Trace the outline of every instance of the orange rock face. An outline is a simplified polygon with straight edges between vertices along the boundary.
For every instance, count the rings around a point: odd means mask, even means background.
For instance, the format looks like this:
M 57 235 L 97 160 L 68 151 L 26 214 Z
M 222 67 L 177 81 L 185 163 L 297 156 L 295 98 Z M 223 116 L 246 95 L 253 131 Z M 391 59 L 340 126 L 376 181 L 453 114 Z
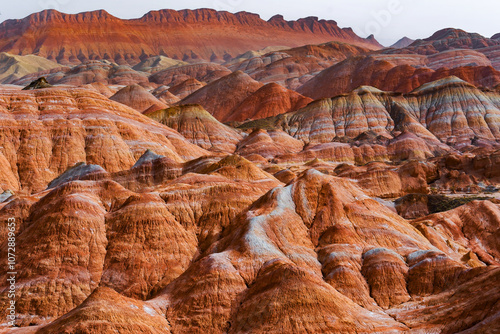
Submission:
M 180 99 L 182 99 L 188 96 L 192 93 L 196 91 L 204 86 L 204 84 L 193 78 L 184 81 L 177 85 L 170 88 L 169 92 L 176 96 Z
M 292 89 L 296 88 L 309 79 L 312 75 L 341 61 L 349 57 L 369 52 L 371 50 L 361 47 L 339 42 L 330 42 L 318 45 L 308 45 L 290 49 L 286 49 L 267 53 L 257 57 L 249 57 L 240 61 L 236 58 L 225 64 L 231 71 L 240 70 L 248 74 L 253 78 L 261 82 L 266 83 L 275 82 Z
M 404 60 L 395 63 L 392 55 L 382 55 L 380 56 L 366 56 L 352 57 L 325 70 L 298 88 L 298 92 L 313 99 L 326 98 L 349 92 L 363 85 L 372 86 L 385 91 L 394 91 L 408 93 L 426 83 L 450 76 L 456 76 L 474 85 L 482 87 L 494 87 L 500 83 L 500 72 L 489 65 L 485 66 L 461 66 L 453 68 L 440 68 L 436 70 L 424 67 L 416 68 L 415 64 L 421 62 L 420 57 L 416 60 L 414 55 L 396 55 Z M 410 59 L 405 61 L 404 56 Z
M 262 84 L 254 80 L 249 76 L 241 71 L 237 71 L 207 85 L 182 100 L 182 104 L 200 104 L 217 119 L 222 122 L 228 121 L 236 111 L 238 112 L 237 108 L 243 101 L 262 87 Z
M 0 320 L 1 333 L 272 333 L 498 333 L 500 261 L 500 97 L 497 85 L 498 39 L 447 29 L 425 40 L 377 51 L 373 36 L 363 40 L 332 22 L 310 18 L 288 22 L 278 15 L 265 22 L 255 15 L 201 10 L 161 11 L 132 20 L 119 20 L 103 11 L 70 15 L 47 11 L 0 25 L 0 46 L 29 52 L 35 44 L 38 54 L 77 66 L 54 68 L 13 80 L 48 84 L 40 73 L 56 86 L 38 87 L 0 86 L 0 259 L 9 258 L 9 238 L 16 237 L 16 328 Z M 8 272 L 0 270 L 0 313 L 5 314 L 10 306 Z M 396 91 L 384 91 L 364 83 L 378 83 Z M 327 40 L 344 41 L 295 47 Z M 5 35 L 17 37 L 5 47 Z M 66 43 L 70 26 L 73 44 Z M 17 226 L 8 227 L 13 217 Z M 58 33 L 60 44 L 52 42 Z
M 106 288 L 98 288 L 77 308 L 73 310 L 64 317 L 39 330 L 39 333 L 82 333 L 117 331 L 123 333 L 136 333 L 140 332 L 155 333 L 170 333 L 170 327 L 168 321 L 162 315 L 158 313 L 146 303 L 133 299 L 124 297 L 112 289 Z M 105 320 L 112 318 L 116 321 L 111 323 Z
M 311 17 L 289 22 L 278 16 L 266 22 L 257 15 L 244 12 L 234 14 L 207 9 L 177 11 L 171 10 L 152 11 L 138 19 L 124 20 L 114 17 L 103 10 L 72 15 L 49 10 L 34 14 L 21 20 L 9 20 L 0 26 L 0 50 L 17 54 L 31 54 L 37 52 L 40 56 L 63 63 L 78 63 L 85 60 L 106 59 L 122 64 L 136 64 L 150 55 L 166 55 L 175 59 L 191 60 L 202 59 L 222 59 L 240 54 L 252 49 L 257 50 L 269 46 L 286 44 L 291 47 L 334 40 L 356 44 L 376 49 L 381 47 L 376 41 L 361 39 L 352 30 L 339 28 L 335 21 L 326 21 Z
M 32 91 L 4 90 L 0 92 L 0 111 L 5 118 L 2 122 L 1 143 L 2 148 L 0 157 L 9 164 L 2 164 L 4 186 L 15 190 L 20 189 L 30 192 L 36 192 L 45 189 L 49 182 L 76 163 L 83 162 L 99 165 L 109 172 L 114 172 L 130 168 L 148 147 L 176 161 L 198 157 L 206 153 L 203 149 L 190 143 L 174 130 L 160 125 L 132 109 L 107 99 L 103 96 L 88 90 L 73 88 L 68 89 L 52 88 Z
M 147 91 L 142 87 L 138 85 L 131 85 L 123 88 L 109 98 L 112 100 L 121 103 L 130 107 L 142 113 L 148 112 L 152 112 L 160 109 L 164 109 L 168 107 L 168 105 L 164 103 Z
M 497 95 L 488 90 L 481 90 L 455 77 L 449 77 L 422 86 L 408 94 L 402 94 L 383 92 L 375 88 L 363 86 L 350 93 L 337 96 L 332 98 L 316 100 L 300 110 L 258 121 L 244 123 L 245 127 L 259 126 L 279 127 L 293 137 L 307 143 L 303 151 L 293 155 L 289 154 L 275 158 L 280 161 L 296 161 L 305 162 L 316 158 L 342 162 L 354 162 L 362 164 L 372 161 L 388 160 L 399 161 L 410 159 L 423 160 L 449 152 L 451 147 L 462 150 L 479 144 L 495 148 L 499 137 L 498 126 L 500 119 L 500 110 Z M 452 179 L 461 176 L 453 172 Z M 474 114 L 467 111 L 475 110 Z M 488 166 L 492 164 L 485 161 Z
M 232 153 L 235 151 L 237 143 L 242 139 L 242 135 L 233 129 L 221 123 L 199 105 L 182 105 L 170 108 L 163 110 L 159 110 L 155 112 L 147 113 L 146 115 L 156 121 L 176 130 L 192 143 L 209 150 L 218 150 Z
M 171 68 L 156 72 L 149 77 L 150 81 L 157 84 L 164 85 L 175 86 L 181 84 L 189 79 L 195 79 L 202 82 L 210 82 L 218 79 L 231 73 L 231 71 L 224 66 L 212 63 L 200 63 L 198 64 L 194 64 Z
M 260 129 L 254 131 L 238 143 L 237 153 L 247 157 L 259 155 L 267 160 L 280 155 L 296 153 L 300 152 L 304 146 L 302 142 L 290 136 L 284 132 L 279 130 L 266 132 L 268 131 Z
M 228 121 L 241 121 L 265 118 L 274 116 L 288 112 L 297 110 L 312 102 L 312 99 L 303 96 L 293 91 L 287 89 L 275 83 L 271 83 L 264 86 L 241 102 L 225 120 Z

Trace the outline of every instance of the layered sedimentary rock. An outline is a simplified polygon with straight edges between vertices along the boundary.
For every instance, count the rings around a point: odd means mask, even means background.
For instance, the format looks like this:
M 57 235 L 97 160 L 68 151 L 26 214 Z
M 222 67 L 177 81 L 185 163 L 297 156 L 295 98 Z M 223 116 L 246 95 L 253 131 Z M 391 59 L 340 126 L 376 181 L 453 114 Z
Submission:
M 31 73 L 11 83 L 18 85 L 24 85 L 37 78 L 44 75 L 51 84 L 56 84 L 77 86 L 99 82 L 110 85 L 129 85 L 142 83 L 143 84 L 148 82 L 148 77 L 146 73 L 135 71 L 131 67 L 124 65 L 119 65 L 105 61 L 97 61 L 87 61 L 71 68 L 67 67 L 54 69 L 54 70 Z
M 158 99 L 152 94 L 142 87 L 136 84 L 129 86 L 123 88 L 117 92 L 112 96 L 108 99 L 124 104 L 142 113 L 146 111 L 153 112 L 160 109 L 164 109 L 169 106 Z
M 23 254 L 23 273 L 18 282 L 22 298 L 19 305 L 18 325 L 34 324 L 40 332 L 64 331 L 89 333 L 96 329 L 115 329 L 125 333 L 144 331 L 163 333 L 201 331 L 213 333 L 323 331 L 362 332 L 399 332 L 409 330 L 451 328 L 456 331 L 489 324 L 495 312 L 471 312 L 478 309 L 489 309 L 493 302 L 491 281 L 497 276 L 495 267 L 487 267 L 498 260 L 498 245 L 490 231 L 498 225 L 498 206 L 489 202 L 475 202 L 452 213 L 410 223 L 367 195 L 359 188 L 363 183 L 308 170 L 286 186 L 244 158 L 233 156 L 222 158 L 201 158 L 185 163 L 166 162 L 166 158 L 148 150 L 129 171 L 110 173 L 105 180 L 86 181 L 62 177 L 52 190 L 37 198 L 11 201 L 9 209 L 0 207 L 0 216 L 16 213 L 24 218 L 17 238 L 23 242 L 18 254 Z M 162 168 L 166 172 L 179 168 L 178 174 L 157 182 L 142 183 L 149 177 L 152 182 Z M 426 317 L 434 301 L 443 301 L 438 320 Z M 466 320 L 457 323 L 455 314 L 463 308 L 469 311 Z M 400 169 L 414 176 L 417 165 Z M 471 225 L 464 222 L 475 218 L 479 210 L 483 217 Z M 443 302 L 452 294 L 458 303 Z M 466 297 L 473 291 L 479 294 L 476 298 Z M 490 286 L 489 294 L 479 291 Z
M 148 147 L 176 161 L 181 161 L 185 158 L 194 158 L 207 153 L 203 149 L 190 143 L 175 131 L 158 123 L 123 105 L 109 100 L 103 96 L 89 90 L 74 88 L 55 88 L 29 91 L 2 89 L 0 100 L 0 111 L 4 116 L 1 135 L 1 154 L 8 163 L 4 179 L 9 180 L 14 175 L 19 183 L 19 187 L 27 191 L 39 191 L 45 189 L 48 183 L 74 164 L 80 162 L 99 165 L 109 172 L 114 172 L 130 168 Z M 13 186 L 11 180 L 8 187 Z
M 419 302 L 410 302 L 394 308 L 388 312 L 398 321 L 402 321 L 416 331 L 431 331 L 450 333 L 462 332 L 469 334 L 481 332 L 488 333 L 493 333 L 499 330 L 498 319 L 498 284 L 494 283 L 499 279 L 500 271 L 497 267 L 489 269 L 479 268 L 462 275 L 457 283 L 457 287 L 429 297 L 425 297 Z M 442 319 L 450 319 L 444 323 Z
M 261 129 L 257 129 L 253 131 L 246 137 L 238 143 L 237 153 L 252 159 L 257 155 L 266 159 L 271 159 L 280 155 L 297 153 L 301 151 L 304 145 L 303 142 L 292 137 L 286 133 L 280 130 L 268 131 Z
M 38 333 L 81 333 L 100 332 L 117 331 L 121 333 L 136 333 L 140 332 L 155 333 L 170 333 L 170 326 L 167 320 L 146 303 L 133 299 L 124 297 L 112 289 L 108 288 L 98 288 L 78 307 L 49 325 L 39 329 Z M 112 323 L 108 319 L 113 319 Z
M 23 223 L 17 236 L 18 243 L 17 254 L 22 254 L 17 265 L 23 269 L 23 274 L 19 275 L 17 281 L 17 292 L 20 298 L 16 306 L 18 314 L 36 314 L 40 317 L 50 317 L 59 316 L 78 306 L 97 287 L 102 273 L 106 250 L 106 232 L 104 223 L 106 210 L 99 192 L 90 185 L 85 186 L 67 184 L 52 191 L 31 207 L 30 215 Z M 3 293 L 2 308 L 6 307 L 8 301 Z M 29 318 L 22 317 L 24 321 L 30 322 Z
M 211 63 L 200 63 L 196 64 L 188 65 L 165 69 L 152 74 L 149 78 L 151 82 L 162 85 L 174 86 L 180 84 L 186 80 L 191 79 L 195 79 L 202 82 L 209 82 L 214 81 L 231 73 L 231 71 L 222 65 Z
M 217 119 L 222 122 L 228 121 L 239 105 L 247 98 L 264 85 L 254 80 L 246 74 L 240 71 L 236 71 L 215 81 L 200 89 L 182 100 L 182 104 L 200 104 Z
M 500 82 L 500 45 L 497 40 L 455 29 L 445 29 L 436 33 L 427 39 L 414 41 L 411 45 L 397 49 L 387 49 L 371 53 L 364 56 L 352 57 L 325 70 L 317 76 L 306 82 L 297 90 L 301 93 L 314 99 L 328 97 L 348 92 L 361 85 L 370 85 L 383 90 L 407 93 L 425 83 L 443 78 L 447 76 L 454 75 L 477 86 L 494 87 Z
M 456 76 L 474 85 L 481 87 L 494 87 L 500 83 L 500 72 L 489 65 L 465 66 L 469 63 L 461 63 L 458 67 L 450 68 L 448 59 L 440 60 L 442 67 L 435 70 L 427 67 L 427 60 L 418 55 L 386 55 L 382 54 L 365 56 L 351 57 L 346 60 L 326 69 L 300 86 L 297 91 L 306 96 L 316 99 L 330 97 L 349 92 L 363 85 L 373 86 L 384 91 L 393 91 L 407 93 L 426 83 L 450 76 Z M 448 55 L 453 55 L 453 52 L 448 52 Z
M 61 65 L 54 62 L 38 56 L 32 55 L 18 56 L 3 52 L 0 55 L 0 83 L 10 83 L 22 77 L 27 74 L 61 67 Z
M 469 33 L 459 29 L 447 28 L 436 32 L 428 38 L 415 41 L 408 49 L 412 51 L 424 54 L 430 54 L 451 49 L 481 49 L 492 46 L 499 45 L 499 42 L 492 38 L 487 38 L 476 33 Z
M 20 20 L 8 20 L 0 25 L 0 50 L 17 54 L 31 54 L 36 52 L 41 56 L 55 60 L 60 63 L 79 63 L 86 60 L 101 59 L 112 60 L 120 64 L 136 64 L 150 56 L 163 55 L 174 59 L 191 60 L 203 59 L 208 60 L 224 59 L 251 50 L 261 49 L 265 47 L 285 44 L 290 47 L 313 43 L 321 43 L 334 40 L 365 46 L 374 49 L 382 47 L 375 41 L 360 38 L 350 29 L 340 29 L 335 21 L 318 20 L 318 18 L 310 17 L 296 21 L 285 21 L 282 16 L 276 16 L 267 21 L 262 20 L 258 15 L 244 12 L 234 14 L 207 9 L 177 11 L 173 10 L 151 11 L 139 19 L 123 20 L 113 16 L 103 10 L 72 15 L 50 10 L 39 12 Z
M 75 180 L 91 180 L 104 179 L 108 178 L 107 172 L 100 166 L 98 165 L 87 164 L 80 162 L 71 167 L 59 176 L 50 182 L 47 189 L 51 189 L 68 182 Z
M 50 82 L 84 86 L 43 88 L 36 81 L 29 92 L 16 87 L 0 87 L 0 222 L 16 217 L 16 328 L 4 330 L 16 333 L 147 333 L 484 333 L 498 331 L 500 201 L 496 199 L 500 180 L 500 96 L 496 82 L 497 46 L 494 39 L 447 30 L 424 42 L 418 41 L 407 47 L 372 52 L 366 48 L 337 42 L 299 47 L 274 47 L 233 56 L 225 39 L 225 49 L 216 49 L 209 27 L 224 27 L 224 33 L 244 31 L 265 41 L 310 29 L 318 38 L 331 32 L 332 23 L 311 18 L 288 23 L 278 16 L 266 23 L 252 15 L 199 10 L 154 12 L 139 20 L 121 21 L 104 12 L 65 15 L 50 11 L 32 17 L 34 28 L 42 21 L 49 26 L 72 21 L 77 41 L 60 54 L 58 62 L 85 62 L 75 67 L 43 70 Z M 104 29 L 120 32 L 101 58 L 99 49 L 87 50 L 74 59 L 69 55 L 81 46 L 78 30 L 98 19 Z M 149 22 L 155 22 L 174 51 L 141 49 Z M 206 27 L 189 40 L 191 52 L 181 54 L 174 35 L 188 22 L 193 28 Z M 288 89 L 312 82 L 310 92 L 321 94 L 349 89 L 314 101 Z M 9 307 L 7 273 L 0 272 L 0 313 Z M 0 224 L 0 258 L 8 258 L 8 224 Z M 391 92 L 360 84 L 366 79 L 401 91 Z M 133 23 L 140 25 L 141 38 L 124 28 Z M 41 77 L 34 72 L 19 80 L 27 84 Z M 483 193 L 467 200 L 460 192 Z M 262 26 L 271 26 L 275 35 L 263 33 Z M 30 47 L 21 39 L 12 45 Z M 40 43 L 40 53 L 46 52 L 47 43 Z M 431 207 L 441 198 L 439 211 Z M 35 34 L 53 34 L 52 28 Z M 252 47 L 247 35 L 241 41 Z M 195 46 L 203 36 L 204 47 Z M 161 48 L 163 41 L 148 47 Z
M 472 260 L 471 257 L 489 264 L 498 264 L 500 260 L 500 252 L 497 241 L 499 232 L 500 216 L 500 210 L 498 206 L 489 201 L 474 201 L 452 210 L 432 215 L 412 221 L 412 224 L 422 231 L 434 245 L 443 251 L 448 253 L 454 249 L 460 249 L 464 261 Z
M 455 77 L 450 77 L 424 85 L 415 90 L 408 97 L 408 110 L 417 101 L 421 108 L 427 109 L 428 113 L 415 114 L 416 118 L 423 120 L 424 116 L 427 129 L 442 141 L 446 141 L 450 142 L 450 138 L 454 138 L 459 142 L 461 135 L 470 138 L 475 136 L 480 138 L 493 140 L 498 139 L 500 132 L 498 125 L 500 114 L 495 101 L 488 98 L 488 95 L 459 79 Z M 433 103 L 430 101 L 435 101 L 441 97 L 441 103 Z M 440 118 L 445 122 L 432 122 Z
M 348 96 L 329 99 L 318 100 L 291 116 L 288 122 L 291 135 L 307 142 L 319 143 L 324 142 L 329 142 L 336 137 L 347 137 L 354 138 L 366 131 L 373 131 L 378 135 L 385 135 L 389 137 L 394 126 L 394 122 L 390 116 L 389 112 L 385 109 L 384 102 L 377 99 L 375 95 L 383 92 L 370 88 L 366 89 L 362 88 L 353 92 Z
M 160 56 L 155 56 L 147 58 L 143 60 L 132 68 L 135 70 L 145 72 L 154 73 L 168 68 L 186 65 L 189 63 L 180 60 L 167 57 L 159 55 Z
M 206 248 L 218 238 L 220 233 L 238 213 L 271 188 L 280 185 L 278 181 L 243 158 L 230 157 L 217 161 L 197 161 L 184 165 L 187 175 L 169 183 L 165 178 L 161 183 L 162 187 L 153 193 L 135 193 L 109 179 L 113 178 L 131 188 L 143 189 L 155 184 L 129 183 L 138 174 L 134 171 L 164 158 L 147 152 L 126 175 L 122 172 L 108 174 L 106 179 L 94 181 L 84 181 L 93 171 L 92 166 L 80 165 L 65 173 L 52 184 L 52 189 L 36 198 L 12 199 L 10 205 L 1 209 L 0 216 L 15 214 L 19 228 L 17 239 L 25 243 L 16 250 L 24 259 L 17 264 L 23 267 L 23 274 L 18 277 L 17 286 L 21 300 L 18 304 L 19 325 L 38 324 L 62 315 L 79 305 L 85 310 L 77 309 L 62 319 L 77 317 L 67 325 L 84 326 L 73 321 L 86 322 L 78 316 L 85 317 L 87 298 L 97 286 L 110 287 L 123 295 L 139 299 L 146 299 L 156 294 L 186 269 L 197 253 L 197 247 Z M 116 317 L 112 321 L 105 312 L 100 314 L 102 326 L 120 326 Z M 146 168 L 142 177 L 136 180 L 145 180 L 144 176 L 156 177 L 155 172 Z M 106 303 L 105 298 L 94 298 L 95 292 L 90 299 L 97 303 Z M 8 304 L 5 293 L 0 301 L 2 309 Z M 195 176 L 189 170 L 207 174 Z M 58 238 L 56 233 L 64 233 L 64 238 Z M 224 193 L 227 199 L 221 203 Z M 50 324 L 57 327 L 61 322 Z M 114 323 L 105 324 L 106 319 Z M 2 241 L 6 235 L 2 232 Z
M 95 82 L 93 83 L 92 83 L 81 86 L 83 88 L 93 90 L 99 93 L 108 98 L 114 95 L 118 90 L 114 87 L 110 87 L 106 84 L 102 82 Z
M 151 303 L 166 310 L 173 330 L 181 332 L 196 329 L 217 332 L 228 331 L 276 331 L 293 332 L 291 325 L 311 331 L 326 330 L 379 332 L 408 329 L 404 325 L 387 318 L 377 306 L 392 307 L 410 300 L 407 285 L 409 267 L 406 258 L 413 260 L 419 252 L 440 252 L 408 224 L 373 200 L 367 198 L 350 182 L 324 176 L 317 172 L 310 171 L 291 185 L 273 190 L 253 205 L 245 216 L 239 218 L 241 223 L 232 226 L 220 241 Z M 342 319 L 349 319 L 339 308 L 339 302 L 351 313 L 359 314 L 348 326 Z M 260 317 L 269 317 L 257 310 L 267 309 L 274 316 L 264 323 L 253 320 L 256 314 Z M 355 276 L 366 285 L 365 290 L 348 288 Z M 353 300 L 364 303 L 374 311 L 366 313 Z M 426 283 L 413 276 L 412 286 Z M 324 276 L 336 289 L 330 289 L 320 277 Z M 337 321 L 323 319 L 320 314 L 328 314 Z M 374 289 L 380 289 L 382 299 L 388 297 L 389 302 L 379 298 Z M 465 272 L 465 267 L 448 258 L 458 268 Z M 320 255 L 317 260 L 313 250 L 316 245 Z M 237 295 L 241 296 L 236 306 L 232 301 Z M 454 289 L 451 283 L 445 285 L 445 289 Z M 286 312 L 292 304 L 295 312 Z M 281 319 L 280 324 L 273 322 L 274 318 Z M 280 299 L 272 298 L 279 291 Z M 196 276 L 196 284 L 189 279 Z M 319 319 L 309 321 L 311 315 Z M 363 317 L 368 317 L 366 321 L 358 322 Z M 276 226 L 288 226 L 284 230 Z M 288 300 L 289 293 L 295 297 Z M 198 303 L 201 294 L 203 303 Z M 358 299 L 365 293 L 364 299 Z
M 399 168 L 379 162 L 375 162 L 369 163 L 363 166 L 355 166 L 344 164 L 337 166 L 334 171 L 334 175 L 357 180 L 360 187 L 364 189 L 366 193 L 372 196 L 382 198 L 393 198 L 401 196 L 408 193 L 417 194 L 425 194 L 429 192 L 428 184 L 434 182 L 438 177 L 438 167 L 430 163 L 424 162 L 413 161 L 402 164 Z
M 481 90 L 455 77 L 449 77 L 422 86 L 408 94 L 397 94 L 384 92 L 372 87 L 361 87 L 350 93 L 331 98 L 318 100 L 297 111 L 274 117 L 260 122 L 269 126 L 279 126 L 294 137 L 312 145 L 324 144 L 314 150 L 332 148 L 331 152 L 324 154 L 337 157 L 342 154 L 349 161 L 357 152 L 350 153 L 345 150 L 363 149 L 364 144 L 369 144 L 376 155 L 388 156 L 392 159 L 407 159 L 412 158 L 423 159 L 442 154 L 449 150 L 449 146 L 464 148 L 477 141 L 483 141 L 494 146 L 499 137 L 500 112 L 497 95 L 487 91 Z M 259 124 L 251 121 L 248 126 Z M 313 159 L 322 156 L 309 156 Z
M 469 66 L 477 66 L 484 62 L 488 63 L 496 69 L 500 71 L 500 43 L 498 39 L 485 37 L 475 33 L 471 33 L 458 29 L 449 28 L 438 31 L 428 38 L 424 39 L 419 39 L 404 49 L 403 53 L 414 54 L 428 55 L 431 62 L 435 58 L 441 59 L 443 66 L 450 68 L 458 65 L 455 64 L 461 64 Z M 386 50 L 381 53 L 396 54 L 402 52 L 398 50 Z
M 106 216 L 107 238 L 106 258 L 100 282 L 101 286 L 110 287 L 126 296 L 144 300 L 160 291 L 186 270 L 197 251 L 197 240 L 193 231 L 186 231 L 168 210 L 165 201 L 157 194 L 138 194 L 129 196 L 122 207 Z M 166 243 L 165 239 L 171 241 Z M 133 268 L 129 265 L 133 263 Z
M 179 99 L 183 99 L 201 88 L 205 86 L 206 85 L 202 83 L 194 78 L 192 78 L 184 81 L 174 86 L 169 88 L 169 92 L 174 95 L 178 97 Z
M 237 143 L 243 138 L 242 135 L 233 129 L 221 123 L 199 105 L 181 105 L 175 107 L 148 113 L 147 116 L 158 122 L 163 124 L 177 131 L 192 143 L 206 149 L 223 151 L 231 153 L 235 151 Z
M 259 56 L 251 57 L 240 62 L 232 60 L 224 65 L 233 70 L 240 70 L 248 74 L 253 78 L 264 83 L 274 82 L 279 83 L 290 88 L 295 89 L 309 79 L 316 73 L 337 63 L 349 57 L 369 52 L 369 49 L 364 48 L 344 43 L 336 42 L 332 42 L 318 45 L 308 45 L 290 49 L 286 49 L 267 53 Z
M 239 105 L 234 108 L 232 113 L 224 119 L 227 121 L 241 121 L 265 118 L 274 116 L 288 112 L 297 110 L 312 102 L 312 99 L 303 96 L 293 91 L 287 89 L 275 83 L 271 83 L 264 86 L 242 101 Z
M 151 93 L 161 101 L 169 105 L 174 105 L 181 100 L 180 99 L 180 98 L 174 95 L 169 91 L 169 87 L 163 85 L 153 90 Z
M 289 47 L 283 46 L 271 46 L 258 50 L 251 50 L 244 53 L 238 55 L 229 60 L 224 63 L 225 66 L 230 67 L 234 65 L 236 65 L 247 60 L 266 55 L 267 54 L 283 50 L 289 49 Z

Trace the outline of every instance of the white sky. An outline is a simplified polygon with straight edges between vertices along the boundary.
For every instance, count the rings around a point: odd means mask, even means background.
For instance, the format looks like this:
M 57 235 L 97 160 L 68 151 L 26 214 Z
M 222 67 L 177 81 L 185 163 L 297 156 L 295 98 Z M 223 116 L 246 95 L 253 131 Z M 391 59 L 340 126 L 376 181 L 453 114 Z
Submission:
M 288 20 L 309 16 L 317 16 L 321 19 L 332 19 L 337 21 L 340 27 L 352 27 L 357 34 L 364 37 L 374 33 L 378 41 L 385 45 L 390 45 L 405 35 L 413 39 L 430 37 L 437 30 L 450 27 L 458 28 L 471 32 L 476 32 L 488 37 L 500 32 L 500 0 L 334 0 L 193 0 L 23 0 L 21 5 L 18 1 L 0 0 L 0 21 L 13 18 L 19 19 L 41 10 L 51 8 L 67 13 L 75 13 L 92 10 L 103 9 L 120 18 L 138 18 L 150 10 L 167 8 L 180 9 L 211 8 L 233 12 L 246 11 L 257 13 L 266 20 L 275 14 L 281 14 Z

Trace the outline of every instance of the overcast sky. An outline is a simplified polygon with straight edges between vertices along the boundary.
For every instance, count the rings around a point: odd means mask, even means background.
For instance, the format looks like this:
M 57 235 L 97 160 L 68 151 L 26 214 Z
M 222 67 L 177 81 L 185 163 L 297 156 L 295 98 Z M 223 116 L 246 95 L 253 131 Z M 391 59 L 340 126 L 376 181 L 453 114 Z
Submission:
M 13 18 L 19 19 L 44 9 L 53 8 L 66 13 L 75 13 L 92 10 L 103 9 L 120 18 L 138 18 L 150 10 L 167 8 L 180 9 L 211 8 L 233 12 L 246 11 L 257 13 L 266 20 L 276 14 L 281 14 L 288 20 L 309 16 L 317 16 L 322 19 L 332 19 L 337 21 L 340 27 L 352 27 L 358 35 L 365 37 L 373 33 L 382 44 L 389 45 L 405 35 L 414 39 L 428 37 L 437 30 L 449 27 L 460 28 L 470 32 L 476 32 L 488 37 L 500 32 L 500 1 L 496 0 L 338 0 L 235 0 L 70 0 L 23 0 L 21 4 L 17 1 L 0 0 L 2 4 L 0 8 L 0 21 Z

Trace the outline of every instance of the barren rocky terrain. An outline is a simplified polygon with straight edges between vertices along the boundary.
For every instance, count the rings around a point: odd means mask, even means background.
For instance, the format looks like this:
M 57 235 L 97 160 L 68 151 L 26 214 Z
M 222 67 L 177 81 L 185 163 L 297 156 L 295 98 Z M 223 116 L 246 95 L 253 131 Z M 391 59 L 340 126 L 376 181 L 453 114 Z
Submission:
M 330 21 L 314 18 L 286 21 L 279 15 L 266 22 L 254 14 L 218 12 L 213 10 L 153 11 L 139 19 L 122 20 L 102 11 L 70 15 L 51 10 L 0 23 L 0 259 L 8 259 L 9 221 L 15 219 L 16 261 L 15 327 L 2 318 L 0 333 L 500 333 L 500 40 L 455 29 L 440 30 L 426 39 L 405 40 L 385 49 L 373 38 L 364 39 Z M 0 269 L 0 313 L 6 314 L 10 305 L 8 271 Z M 49 43 L 57 34 L 59 43 Z

